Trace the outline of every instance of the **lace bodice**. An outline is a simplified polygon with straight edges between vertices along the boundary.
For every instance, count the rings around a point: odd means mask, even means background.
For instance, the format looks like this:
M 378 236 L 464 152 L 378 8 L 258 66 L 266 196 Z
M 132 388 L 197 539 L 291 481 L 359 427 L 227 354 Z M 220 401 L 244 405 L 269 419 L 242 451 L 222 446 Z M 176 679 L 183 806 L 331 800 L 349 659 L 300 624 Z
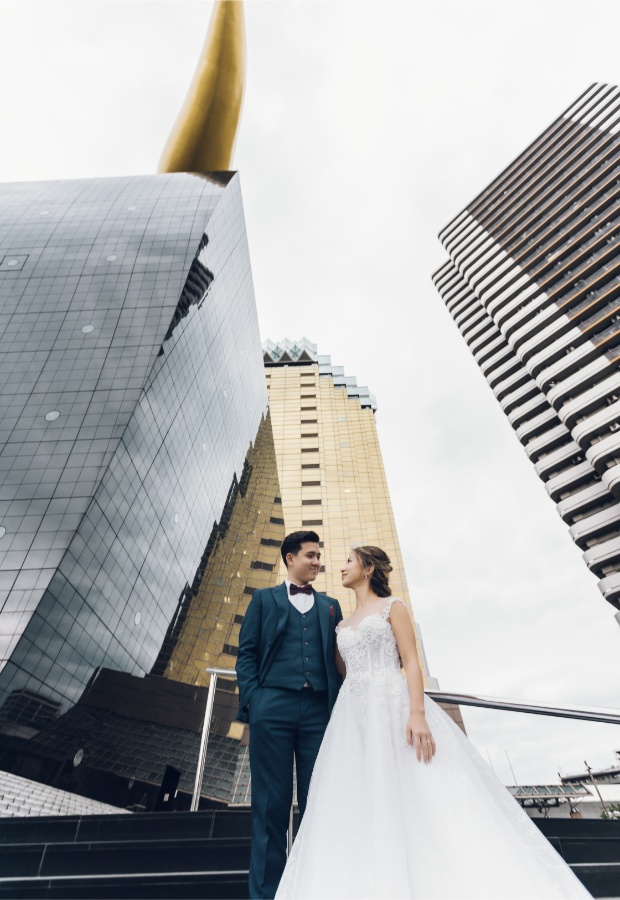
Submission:
M 336 630 L 338 648 L 346 666 L 346 682 L 380 680 L 397 676 L 401 679 L 398 646 L 389 619 L 392 604 L 396 601 L 404 604 L 403 599 L 396 597 L 390 597 L 382 612 L 366 615 L 356 627 L 338 625 Z

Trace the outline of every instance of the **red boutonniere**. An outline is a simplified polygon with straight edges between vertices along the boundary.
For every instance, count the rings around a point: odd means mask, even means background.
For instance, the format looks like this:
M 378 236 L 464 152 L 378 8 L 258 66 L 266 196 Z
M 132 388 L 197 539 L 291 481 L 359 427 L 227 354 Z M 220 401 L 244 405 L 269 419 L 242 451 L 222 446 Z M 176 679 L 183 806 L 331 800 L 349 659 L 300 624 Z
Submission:
M 333 605 L 330 605 L 329 610 L 330 616 L 334 617 L 335 615 L 335 613 Z

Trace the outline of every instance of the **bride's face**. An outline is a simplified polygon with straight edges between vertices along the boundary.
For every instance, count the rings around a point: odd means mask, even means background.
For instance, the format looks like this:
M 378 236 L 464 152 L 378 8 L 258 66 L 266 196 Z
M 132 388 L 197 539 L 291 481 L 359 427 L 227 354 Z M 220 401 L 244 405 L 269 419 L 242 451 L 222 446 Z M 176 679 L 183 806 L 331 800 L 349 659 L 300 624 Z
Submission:
M 364 574 L 360 563 L 355 553 L 351 552 L 348 557 L 346 564 L 341 569 L 342 586 L 349 588 L 353 588 L 358 583 L 364 579 Z

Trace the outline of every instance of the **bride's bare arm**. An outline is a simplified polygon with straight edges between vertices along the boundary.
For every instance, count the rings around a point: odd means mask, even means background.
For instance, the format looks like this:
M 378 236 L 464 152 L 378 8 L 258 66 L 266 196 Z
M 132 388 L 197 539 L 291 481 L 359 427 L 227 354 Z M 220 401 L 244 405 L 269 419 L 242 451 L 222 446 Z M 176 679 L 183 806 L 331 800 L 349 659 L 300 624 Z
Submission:
M 436 745 L 425 717 L 424 706 L 424 689 L 422 672 L 419 663 L 415 634 L 411 620 L 404 604 L 395 601 L 390 608 L 390 621 L 397 643 L 409 690 L 410 702 L 410 714 L 407 726 L 407 741 L 415 748 L 418 761 L 423 757 L 425 762 L 429 762 L 435 753 Z
M 336 666 L 339 672 L 342 676 L 344 681 L 346 677 L 346 666 L 339 651 L 338 647 L 336 642 L 335 653 L 335 658 Z

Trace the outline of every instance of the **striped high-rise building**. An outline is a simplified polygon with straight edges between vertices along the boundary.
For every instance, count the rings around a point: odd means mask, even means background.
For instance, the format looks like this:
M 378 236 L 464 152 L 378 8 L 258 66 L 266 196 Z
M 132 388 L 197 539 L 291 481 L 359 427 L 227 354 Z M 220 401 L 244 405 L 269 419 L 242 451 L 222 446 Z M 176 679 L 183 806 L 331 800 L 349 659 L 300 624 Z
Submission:
M 620 611 L 620 89 L 596 83 L 589 88 L 438 234 L 449 258 L 433 276 L 434 283 L 549 494 L 607 601 Z

